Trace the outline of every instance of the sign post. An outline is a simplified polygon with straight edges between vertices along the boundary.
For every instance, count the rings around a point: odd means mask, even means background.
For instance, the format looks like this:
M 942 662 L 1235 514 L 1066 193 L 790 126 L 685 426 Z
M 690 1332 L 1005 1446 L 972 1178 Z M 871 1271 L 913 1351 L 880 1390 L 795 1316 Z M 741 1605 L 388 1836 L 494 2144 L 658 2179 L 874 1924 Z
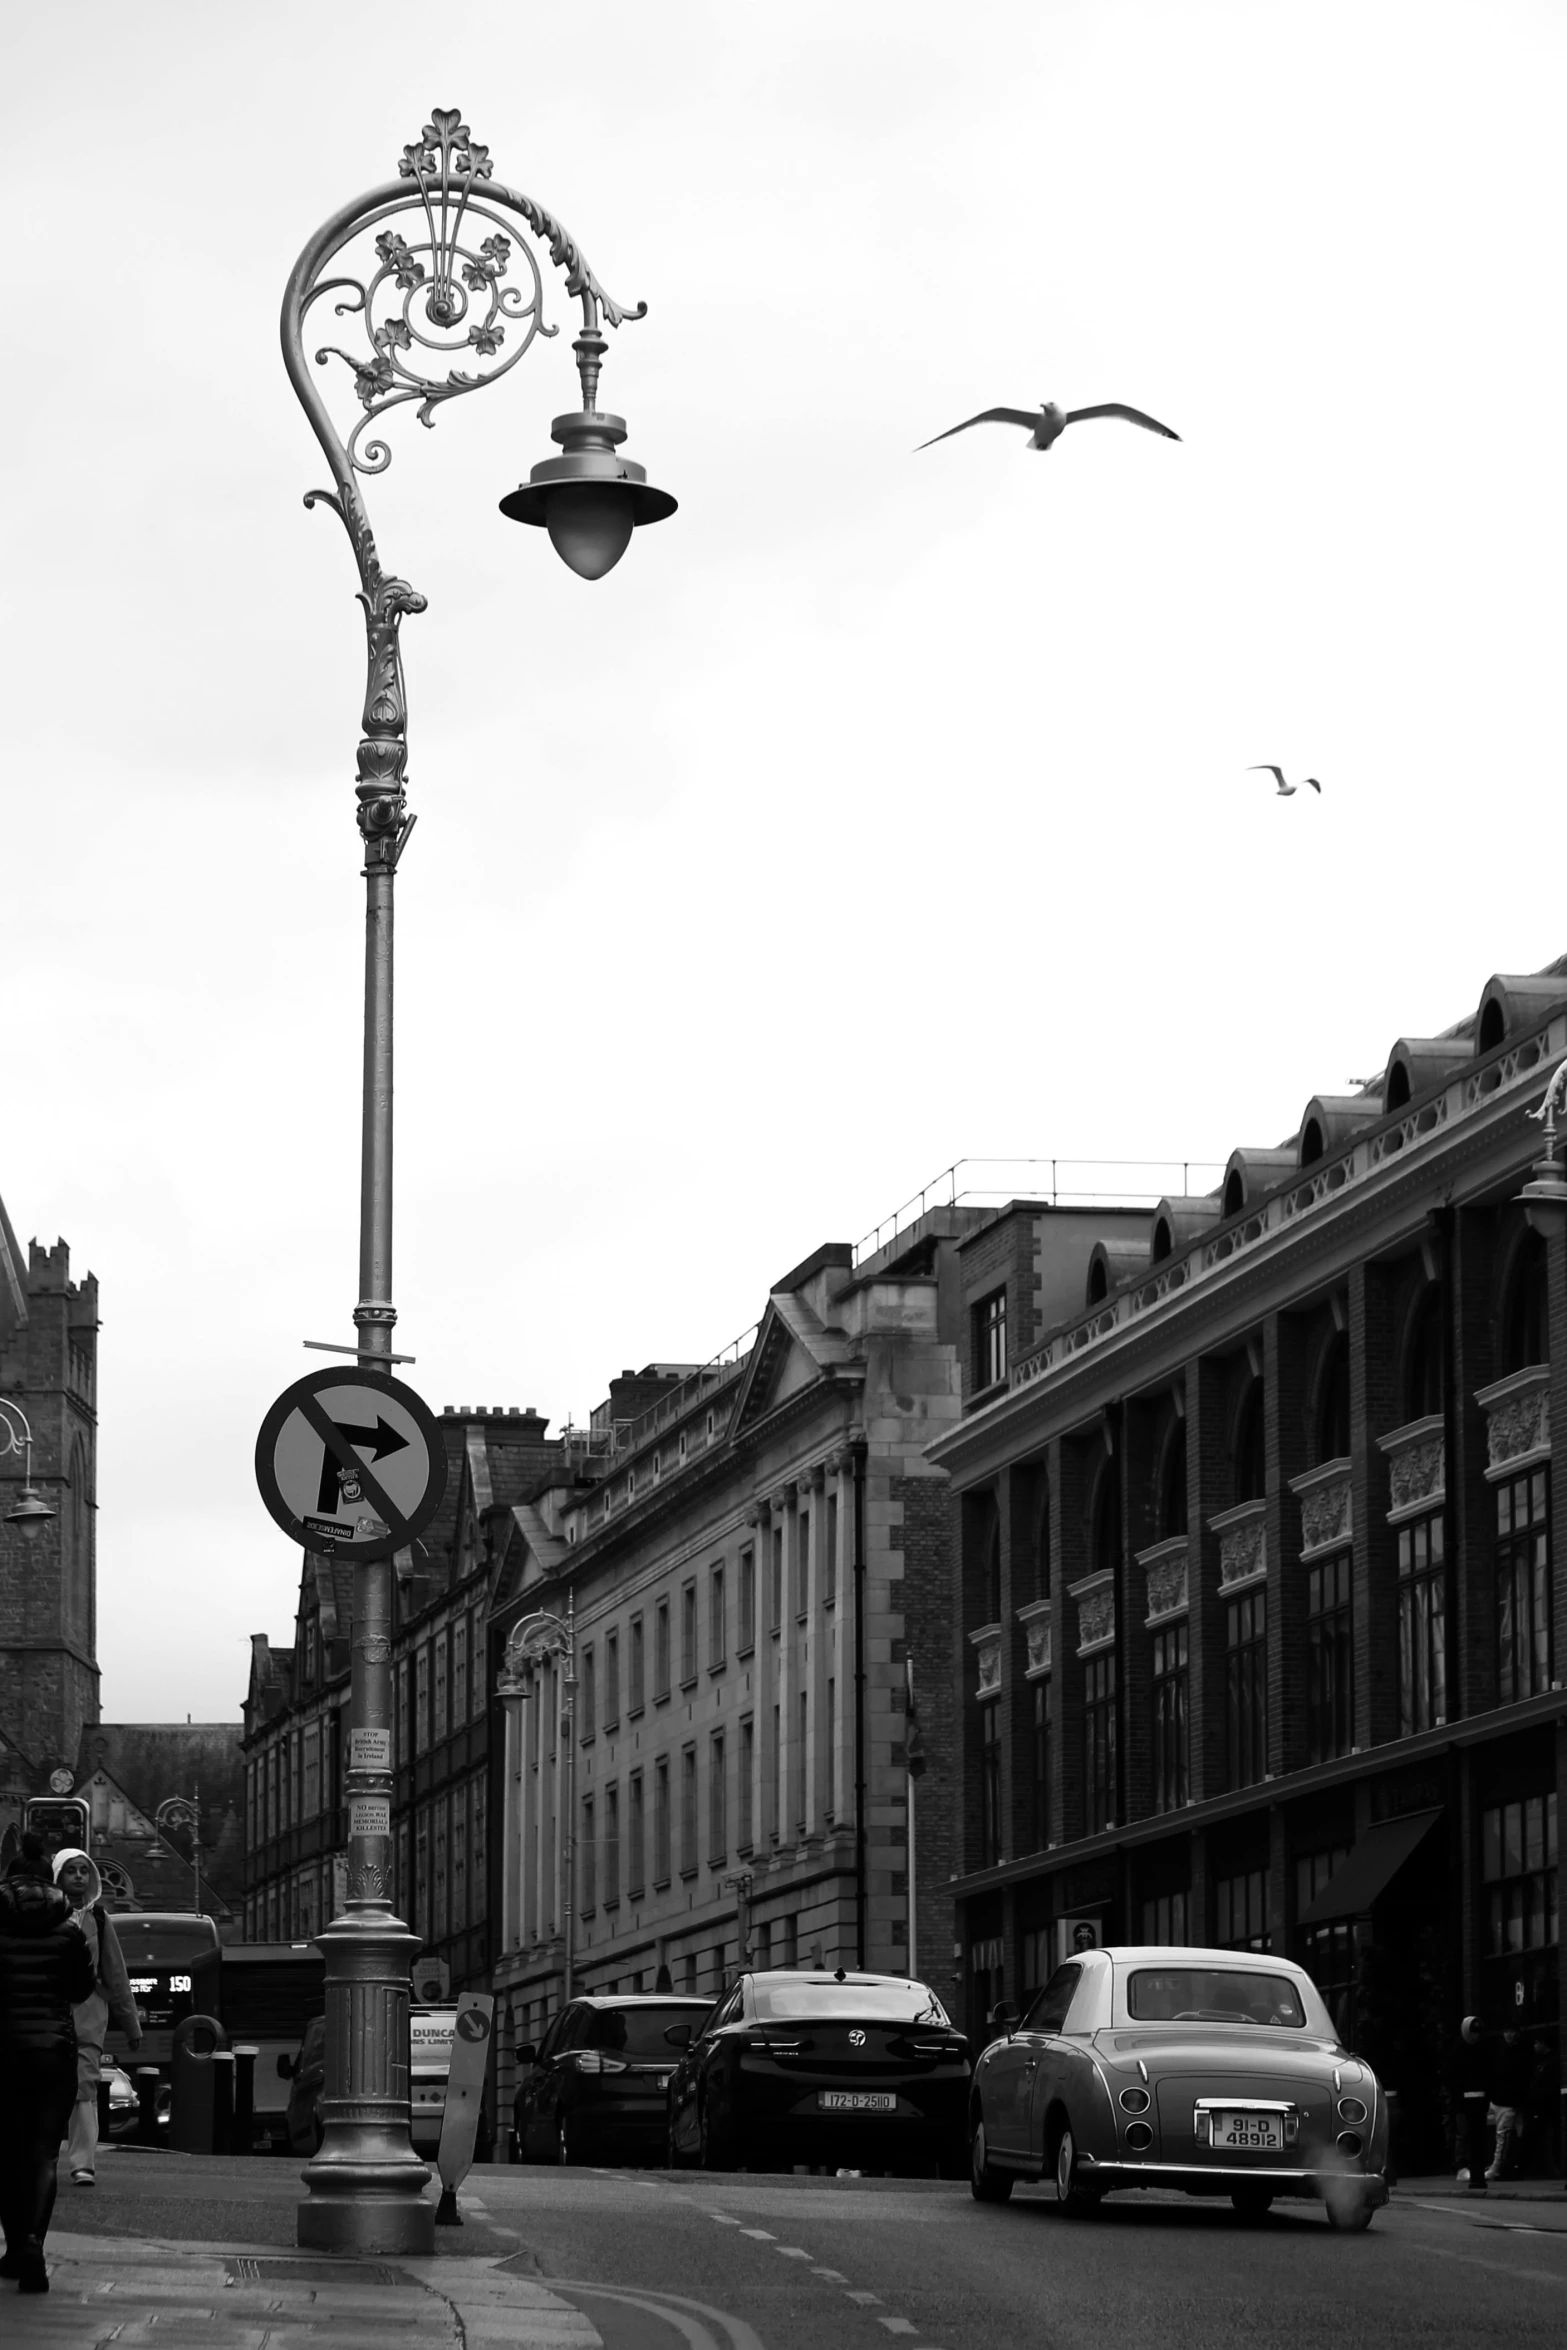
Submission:
M 437 2163 L 442 2189 L 435 2225 L 462 2226 L 455 2193 L 472 2166 L 491 2047 L 494 2004 L 493 1995 L 467 1992 L 460 1995 L 454 2029 Z
M 321 2147 L 303 2174 L 310 2195 L 298 2212 L 298 2242 L 311 2248 L 418 2253 L 433 2249 L 431 2211 L 422 2194 L 430 2175 L 411 2144 L 408 2070 L 410 1967 L 420 1941 L 392 1911 L 392 1560 L 429 1523 L 444 1493 L 448 1465 L 440 1427 L 419 1395 L 388 1373 L 362 1359 L 355 1367 L 318 1369 L 290 1386 L 266 1414 L 254 1462 L 261 1499 L 282 1531 L 309 1552 L 351 1560 L 355 1568 L 346 1796 L 348 1852 L 342 1900 L 318 1940 L 324 1958 L 327 2023 Z

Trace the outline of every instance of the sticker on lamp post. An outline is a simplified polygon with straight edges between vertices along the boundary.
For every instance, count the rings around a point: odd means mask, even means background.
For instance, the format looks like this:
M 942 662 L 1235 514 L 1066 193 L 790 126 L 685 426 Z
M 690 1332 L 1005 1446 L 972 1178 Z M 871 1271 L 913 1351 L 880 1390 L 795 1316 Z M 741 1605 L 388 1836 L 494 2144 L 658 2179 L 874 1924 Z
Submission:
M 383 1772 L 391 1769 L 391 1732 L 389 1728 L 362 1727 L 351 1729 L 349 1735 L 349 1769 Z
M 390 1798 L 380 1795 L 353 1797 L 349 1804 L 349 1834 L 351 1838 L 388 1836 L 390 1832 Z

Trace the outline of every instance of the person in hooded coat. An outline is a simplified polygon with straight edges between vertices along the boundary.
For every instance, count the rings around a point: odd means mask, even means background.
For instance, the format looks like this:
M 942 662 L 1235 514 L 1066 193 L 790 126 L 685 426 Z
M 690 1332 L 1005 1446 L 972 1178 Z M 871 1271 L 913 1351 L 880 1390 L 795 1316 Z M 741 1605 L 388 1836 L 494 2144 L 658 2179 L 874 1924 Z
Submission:
M 140 2047 L 142 2032 L 124 1960 L 111 1918 L 102 1905 L 102 1878 L 96 1864 L 79 1848 L 63 1848 L 54 1857 L 54 1881 L 68 1897 L 94 1956 L 95 1978 L 91 1995 L 74 2009 L 78 2062 L 76 2093 L 70 2123 L 66 2156 L 74 2184 L 93 2186 L 99 2129 L 98 2093 L 106 2032 L 111 2022 L 125 2033 L 132 2052 Z
M 23 2293 L 49 2290 L 43 2244 L 55 2198 L 57 2153 L 75 2095 L 77 2060 L 73 2007 L 91 1997 L 95 1962 L 67 1896 L 51 1882 L 50 1861 L 41 1839 L 28 1831 L 0 1886 L 0 2216 L 6 2247 L 0 2274 L 15 2279 Z

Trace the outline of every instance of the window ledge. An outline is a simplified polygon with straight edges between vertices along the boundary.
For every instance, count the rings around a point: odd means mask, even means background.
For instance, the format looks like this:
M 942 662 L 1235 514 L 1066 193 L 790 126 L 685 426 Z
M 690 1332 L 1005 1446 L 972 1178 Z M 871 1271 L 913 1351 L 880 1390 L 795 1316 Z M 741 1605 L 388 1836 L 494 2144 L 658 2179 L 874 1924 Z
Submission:
M 708 1667 L 708 1675 L 710 1679 L 723 1673 L 727 1668 L 728 1658 L 721 1658 Z
M 700 1677 L 698 1673 L 694 1671 L 681 1677 L 680 1688 L 684 1692 L 698 1687 Z
M 683 1868 L 679 1871 L 682 1883 L 692 1883 L 700 1874 L 700 1868 L 698 1864 Z
M 754 1637 L 751 1641 L 743 1642 L 737 1647 L 736 1656 L 737 1661 L 753 1656 L 755 1651 Z

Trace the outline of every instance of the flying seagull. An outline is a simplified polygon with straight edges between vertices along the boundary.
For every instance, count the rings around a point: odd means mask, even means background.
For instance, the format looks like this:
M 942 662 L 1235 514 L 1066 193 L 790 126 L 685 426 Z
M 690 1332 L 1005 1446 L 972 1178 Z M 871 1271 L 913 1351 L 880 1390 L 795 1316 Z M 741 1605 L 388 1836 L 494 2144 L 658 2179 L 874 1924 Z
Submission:
M 1279 796 L 1294 796 L 1299 787 L 1286 781 L 1282 770 L 1278 765 L 1269 763 L 1257 763 L 1248 769 L 1249 772 L 1269 772 L 1276 778 Z M 1320 795 L 1322 787 L 1316 778 L 1308 776 L 1303 781 Z
M 1069 424 L 1102 417 L 1119 418 L 1178 442 L 1180 436 L 1156 419 L 1136 408 L 1120 403 L 1107 403 L 1067 412 L 1053 402 L 1045 402 L 1038 411 L 999 406 L 985 410 L 921 445 L 921 449 L 980 423 L 996 422 L 1020 426 L 1030 431 L 1029 447 L 1041 451 L 1049 449 Z

